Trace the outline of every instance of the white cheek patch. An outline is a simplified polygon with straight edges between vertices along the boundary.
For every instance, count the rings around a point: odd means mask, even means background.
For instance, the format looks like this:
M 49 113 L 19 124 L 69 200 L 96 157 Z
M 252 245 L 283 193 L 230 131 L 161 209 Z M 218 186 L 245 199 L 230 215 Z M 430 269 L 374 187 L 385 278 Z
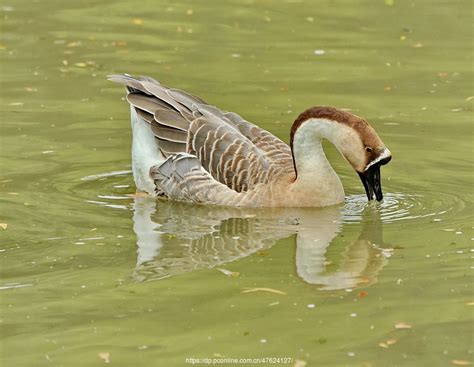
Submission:
M 386 158 L 390 157 L 391 156 L 391 152 L 386 148 L 384 148 L 384 149 L 380 156 L 379 156 L 368 164 L 365 168 L 364 171 L 365 171 L 375 164 Z

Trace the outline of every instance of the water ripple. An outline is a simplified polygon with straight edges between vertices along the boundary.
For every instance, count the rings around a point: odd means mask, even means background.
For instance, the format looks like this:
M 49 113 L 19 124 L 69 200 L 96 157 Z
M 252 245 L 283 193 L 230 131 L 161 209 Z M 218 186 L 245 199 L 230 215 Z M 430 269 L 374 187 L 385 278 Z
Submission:
M 453 214 L 460 214 L 466 207 L 466 203 L 461 199 L 452 194 L 440 193 L 435 193 L 415 194 L 407 194 L 400 192 L 386 193 L 383 202 L 367 202 L 365 195 L 352 195 L 347 197 L 345 205 L 343 209 L 343 222 L 348 223 L 360 222 L 362 219 L 362 213 L 368 206 L 372 206 L 380 212 L 381 220 L 385 223 L 390 223 L 400 221 L 411 221 L 416 224 L 420 218 L 430 218 L 433 222 L 449 220 L 453 217 Z M 436 196 L 436 200 L 432 199 Z

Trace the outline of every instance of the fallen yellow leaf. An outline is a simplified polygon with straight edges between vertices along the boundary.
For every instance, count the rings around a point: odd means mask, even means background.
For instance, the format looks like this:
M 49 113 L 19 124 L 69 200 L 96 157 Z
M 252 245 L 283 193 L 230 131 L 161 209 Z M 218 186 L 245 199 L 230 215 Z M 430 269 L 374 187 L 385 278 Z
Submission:
M 86 67 L 87 65 L 87 64 L 83 62 L 80 62 L 73 64 L 78 67 Z
M 270 288 L 264 288 L 261 287 L 257 288 L 244 288 L 246 289 L 242 290 L 242 293 L 246 293 L 260 291 L 269 292 L 279 294 L 286 295 L 286 293 L 282 291 Z
M 383 348 L 390 348 L 388 347 L 396 343 L 398 341 L 395 339 L 390 339 L 383 342 L 380 342 L 378 345 Z
M 396 329 L 411 329 L 412 327 L 412 326 L 408 324 L 401 322 L 403 323 L 397 323 L 395 326 Z
M 74 41 L 69 43 L 65 46 L 69 48 L 77 47 L 81 45 L 81 42 L 77 41 Z
M 466 366 L 471 365 L 471 362 L 466 360 L 451 360 L 452 364 L 459 366 Z
M 5 229 L 3 230 L 7 229 L 8 225 L 7 223 L 0 223 L 0 228 Z
M 132 24 L 138 25 L 142 25 L 143 24 L 143 20 L 139 18 L 133 18 L 132 20 Z
M 101 359 L 106 363 L 110 363 L 110 353 L 108 352 L 100 352 L 98 355 L 100 359 Z
M 307 362 L 303 360 L 300 360 L 296 359 L 292 367 L 305 367 L 307 364 Z
M 220 268 L 215 268 L 220 271 L 227 276 L 233 277 L 237 277 L 241 274 L 238 272 L 234 272 L 226 269 Z

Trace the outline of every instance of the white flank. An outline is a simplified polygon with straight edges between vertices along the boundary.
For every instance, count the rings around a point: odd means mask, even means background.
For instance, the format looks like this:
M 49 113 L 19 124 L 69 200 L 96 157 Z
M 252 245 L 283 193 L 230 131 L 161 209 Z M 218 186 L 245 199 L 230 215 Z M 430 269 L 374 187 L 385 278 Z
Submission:
M 154 194 L 155 186 L 153 181 L 149 175 L 149 171 L 152 166 L 160 164 L 166 159 L 160 152 L 150 126 L 147 122 L 142 120 L 137 114 L 133 105 L 131 108 L 131 122 L 133 135 L 132 150 L 132 169 L 135 182 L 137 189 L 144 191 L 150 194 Z

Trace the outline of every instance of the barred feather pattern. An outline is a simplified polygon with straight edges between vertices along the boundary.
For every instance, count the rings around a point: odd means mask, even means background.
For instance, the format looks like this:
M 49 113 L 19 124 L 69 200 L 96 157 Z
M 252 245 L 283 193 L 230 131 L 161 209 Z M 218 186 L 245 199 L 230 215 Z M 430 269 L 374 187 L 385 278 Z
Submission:
M 267 187 L 269 183 L 276 181 L 281 177 L 294 178 L 295 174 L 290 146 L 267 131 L 245 120 L 235 113 L 223 111 L 207 104 L 199 98 L 182 91 L 164 86 L 150 77 L 135 78 L 128 75 L 110 75 L 109 80 L 125 85 L 128 91 L 127 100 L 135 109 L 140 118 L 150 124 L 158 146 L 164 156 L 168 158 L 164 163 L 151 169 L 150 173 L 157 187 L 157 192 L 163 193 L 172 199 L 215 204 L 233 205 L 254 200 L 271 200 L 271 188 Z

